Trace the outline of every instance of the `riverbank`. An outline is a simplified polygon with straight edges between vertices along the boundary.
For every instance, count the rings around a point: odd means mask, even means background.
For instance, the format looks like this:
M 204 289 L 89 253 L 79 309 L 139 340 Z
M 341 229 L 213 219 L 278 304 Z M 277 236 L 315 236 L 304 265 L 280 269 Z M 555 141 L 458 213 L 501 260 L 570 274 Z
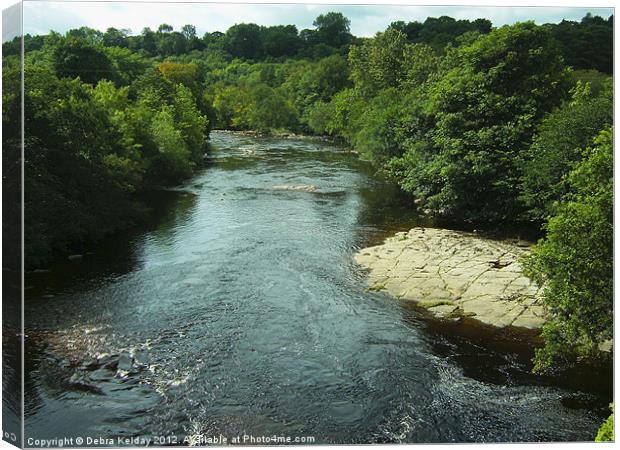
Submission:
M 417 227 L 389 238 L 382 244 L 360 250 L 355 257 L 357 263 L 369 270 L 369 290 L 384 291 L 401 300 L 413 302 L 437 318 L 454 320 L 466 317 L 497 327 L 514 327 L 537 330 L 544 324 L 544 309 L 540 297 L 541 289 L 522 273 L 519 258 L 528 251 L 529 243 L 521 241 L 515 243 L 485 239 L 475 234 L 442 229 Z

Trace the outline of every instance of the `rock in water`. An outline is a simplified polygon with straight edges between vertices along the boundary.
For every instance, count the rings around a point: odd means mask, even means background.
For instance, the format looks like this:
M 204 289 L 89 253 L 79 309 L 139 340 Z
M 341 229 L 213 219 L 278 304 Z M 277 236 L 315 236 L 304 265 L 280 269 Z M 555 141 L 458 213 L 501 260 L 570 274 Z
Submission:
M 71 387 L 77 390 L 88 392 L 99 395 L 104 395 L 104 392 L 98 387 L 94 385 L 90 379 L 86 376 L 78 373 L 74 373 L 68 381 Z
M 123 352 L 120 356 L 118 361 L 118 365 L 117 368 L 124 371 L 129 372 L 133 367 L 133 358 L 127 352 Z
M 316 191 L 317 187 L 313 185 L 305 185 L 301 184 L 303 185 L 276 185 L 272 187 L 272 189 L 277 190 L 290 190 L 308 192 L 312 192 Z

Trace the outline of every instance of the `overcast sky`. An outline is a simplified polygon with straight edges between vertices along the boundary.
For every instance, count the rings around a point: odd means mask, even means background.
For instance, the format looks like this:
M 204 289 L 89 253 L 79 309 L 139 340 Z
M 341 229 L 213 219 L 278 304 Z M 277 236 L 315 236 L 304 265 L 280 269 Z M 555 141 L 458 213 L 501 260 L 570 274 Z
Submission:
M 24 6 L 24 33 L 44 34 L 52 30 L 63 32 L 83 25 L 104 31 L 107 27 L 128 28 L 136 35 L 145 27 L 156 29 L 160 23 L 167 23 L 178 29 L 188 23 L 195 25 L 200 37 L 206 32 L 224 31 L 235 23 L 250 22 L 262 25 L 295 24 L 299 29 L 310 28 L 316 15 L 330 11 L 340 11 L 350 19 L 352 34 L 359 36 L 371 36 L 384 29 L 394 20 L 411 21 L 446 15 L 459 19 L 489 18 L 495 26 L 533 19 L 538 23 L 558 22 L 563 19 L 578 20 L 588 12 L 606 17 L 614 13 L 612 8 L 522 7 L 425 6 L 352 5 L 254 4 L 179 3 L 142 3 L 25 1 Z

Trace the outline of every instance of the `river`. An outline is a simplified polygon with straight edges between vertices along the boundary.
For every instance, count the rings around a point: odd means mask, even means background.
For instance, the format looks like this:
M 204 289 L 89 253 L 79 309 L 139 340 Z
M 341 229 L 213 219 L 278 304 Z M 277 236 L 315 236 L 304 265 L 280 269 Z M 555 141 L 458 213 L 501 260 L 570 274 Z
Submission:
M 370 167 L 352 154 L 319 140 L 263 138 L 213 131 L 209 165 L 185 184 L 158 196 L 155 218 L 148 228 L 108 239 L 80 260 L 57 264 L 49 272 L 29 273 L 26 278 L 26 438 L 49 439 L 62 436 L 110 438 L 162 436 L 166 443 L 182 443 L 184 436 L 226 436 L 229 440 L 237 435 L 309 437 L 318 443 L 432 442 L 592 440 L 605 414 L 611 391 L 611 376 L 593 383 L 580 379 L 542 378 L 529 375 L 531 348 L 518 343 L 497 344 L 493 333 L 463 332 L 428 321 L 414 309 L 382 294 L 366 290 L 364 272 L 352 261 L 355 250 L 378 241 L 389 233 L 422 223 L 395 188 L 374 176 Z M 317 187 L 314 191 L 281 188 L 301 185 Z

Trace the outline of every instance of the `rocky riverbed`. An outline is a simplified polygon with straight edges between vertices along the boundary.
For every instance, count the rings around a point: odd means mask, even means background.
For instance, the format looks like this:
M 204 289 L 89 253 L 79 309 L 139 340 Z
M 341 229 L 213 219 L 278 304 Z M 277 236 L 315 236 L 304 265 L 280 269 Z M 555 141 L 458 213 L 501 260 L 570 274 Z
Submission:
M 448 319 L 471 317 L 483 323 L 499 327 L 519 327 L 538 330 L 544 322 L 544 309 L 540 297 L 541 289 L 522 273 L 519 257 L 528 251 L 528 243 L 517 244 L 483 238 L 475 234 L 442 229 L 417 227 L 389 238 L 383 244 L 359 250 L 355 258 L 360 265 L 369 269 L 369 290 L 384 291 L 402 300 L 411 301 L 426 309 L 436 317 Z

